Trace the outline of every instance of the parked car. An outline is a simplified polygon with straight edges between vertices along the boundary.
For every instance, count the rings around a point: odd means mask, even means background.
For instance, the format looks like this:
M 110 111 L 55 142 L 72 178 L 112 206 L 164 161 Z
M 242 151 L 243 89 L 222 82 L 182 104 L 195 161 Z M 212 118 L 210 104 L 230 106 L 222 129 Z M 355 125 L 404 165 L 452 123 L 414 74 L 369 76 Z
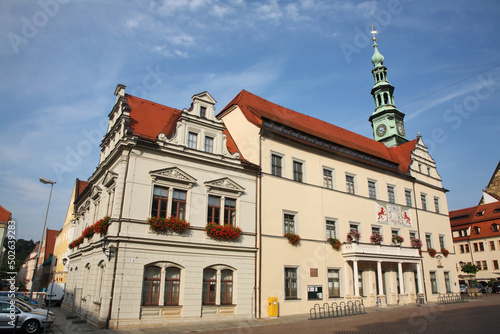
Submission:
M 16 300 L 13 305 L 9 300 L 2 299 L 0 302 L 0 329 L 8 329 L 12 330 L 15 325 L 15 329 L 22 329 L 25 333 L 32 334 L 38 332 L 39 329 L 48 327 L 55 321 L 55 316 L 48 313 L 47 310 L 39 309 L 31 309 L 20 302 Z
M 500 293 L 500 281 L 495 281 L 494 283 L 493 281 L 492 288 L 492 292 L 495 293 Z
M 460 284 L 460 292 L 464 294 L 467 293 L 467 285 L 465 284 Z
M 16 297 L 16 302 L 23 306 L 28 308 L 33 311 L 34 310 L 41 310 L 43 311 L 44 309 L 37 306 L 28 304 L 21 300 Z M 0 296 L 0 302 L 1 300 L 5 301 L 9 301 L 12 299 L 8 296 Z M 49 310 L 49 315 L 55 316 L 54 312 L 50 311 Z
M 1 293 L 0 291 L 0 296 L 8 296 L 14 294 L 15 294 L 16 298 L 21 300 L 36 307 L 38 307 L 38 302 L 34 300 L 32 300 L 30 301 L 29 297 L 23 294 L 18 292 L 2 291 Z

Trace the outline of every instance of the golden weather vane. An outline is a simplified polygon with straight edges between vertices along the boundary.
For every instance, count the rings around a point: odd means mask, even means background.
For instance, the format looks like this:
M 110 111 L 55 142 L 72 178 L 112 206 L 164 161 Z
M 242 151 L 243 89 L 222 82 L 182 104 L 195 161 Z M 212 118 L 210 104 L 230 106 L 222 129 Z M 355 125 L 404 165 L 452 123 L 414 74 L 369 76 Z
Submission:
M 372 38 L 375 43 L 376 39 L 375 34 L 379 33 L 378 32 L 376 29 L 375 31 L 373 25 L 371 25 L 371 31 L 370 33 L 372 34 L 373 38 Z

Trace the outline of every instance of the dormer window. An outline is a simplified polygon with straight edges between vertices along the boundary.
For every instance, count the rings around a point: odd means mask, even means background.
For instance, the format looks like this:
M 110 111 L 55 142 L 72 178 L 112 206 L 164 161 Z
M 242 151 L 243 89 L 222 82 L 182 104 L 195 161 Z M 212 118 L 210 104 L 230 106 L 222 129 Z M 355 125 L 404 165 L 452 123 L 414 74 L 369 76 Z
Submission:
M 484 211 L 480 211 L 482 212 L 478 212 L 477 211 L 476 216 L 483 216 L 484 215 Z
M 206 107 L 201 106 L 200 109 L 200 117 L 202 118 L 206 118 L 206 111 L 207 111 Z
M 476 226 L 476 227 L 473 228 L 473 232 L 476 236 L 477 235 L 480 233 L 480 228 Z
M 491 228 L 493 232 L 498 232 L 499 230 L 499 225 L 497 224 L 493 224 L 492 223 Z

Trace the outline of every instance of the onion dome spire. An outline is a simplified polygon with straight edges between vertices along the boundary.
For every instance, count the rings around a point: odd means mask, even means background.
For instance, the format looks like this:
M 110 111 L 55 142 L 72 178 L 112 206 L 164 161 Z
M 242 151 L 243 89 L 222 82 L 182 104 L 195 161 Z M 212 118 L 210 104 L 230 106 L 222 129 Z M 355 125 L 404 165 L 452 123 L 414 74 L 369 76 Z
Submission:
M 376 39 L 375 34 L 379 32 L 375 30 L 374 30 L 372 24 L 372 30 L 371 32 L 373 37 L 372 39 L 374 43 L 373 45 L 374 51 L 374 53 L 371 59 L 374 66 L 376 67 L 383 66 L 384 57 L 378 50 L 378 44 L 376 43 Z

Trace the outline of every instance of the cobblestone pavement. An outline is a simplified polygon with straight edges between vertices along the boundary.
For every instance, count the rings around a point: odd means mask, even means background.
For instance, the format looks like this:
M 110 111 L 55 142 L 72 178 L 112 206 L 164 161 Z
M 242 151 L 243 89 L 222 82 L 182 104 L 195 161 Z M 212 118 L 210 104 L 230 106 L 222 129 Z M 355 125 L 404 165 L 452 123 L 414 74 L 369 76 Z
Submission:
M 223 321 L 183 324 L 165 327 L 106 330 L 93 330 L 89 325 L 83 324 L 64 324 L 64 314 L 60 310 L 55 314 L 59 317 L 53 327 L 48 331 L 54 334 L 65 333 L 71 334 L 87 332 L 100 333 L 133 334 L 152 334 L 167 333 L 171 334 L 190 333 L 221 334 L 229 333 L 233 334 L 255 334 L 334 333 L 343 333 L 350 334 L 359 333 L 382 334 L 397 333 L 402 334 L 425 333 L 468 333 L 500 333 L 500 295 L 492 295 L 462 303 L 442 305 L 432 304 L 427 304 L 421 307 L 414 306 L 390 307 L 378 311 L 374 308 L 368 308 L 366 314 L 328 319 L 308 320 L 308 315 L 286 316 L 275 319 L 251 319 L 240 321 Z

